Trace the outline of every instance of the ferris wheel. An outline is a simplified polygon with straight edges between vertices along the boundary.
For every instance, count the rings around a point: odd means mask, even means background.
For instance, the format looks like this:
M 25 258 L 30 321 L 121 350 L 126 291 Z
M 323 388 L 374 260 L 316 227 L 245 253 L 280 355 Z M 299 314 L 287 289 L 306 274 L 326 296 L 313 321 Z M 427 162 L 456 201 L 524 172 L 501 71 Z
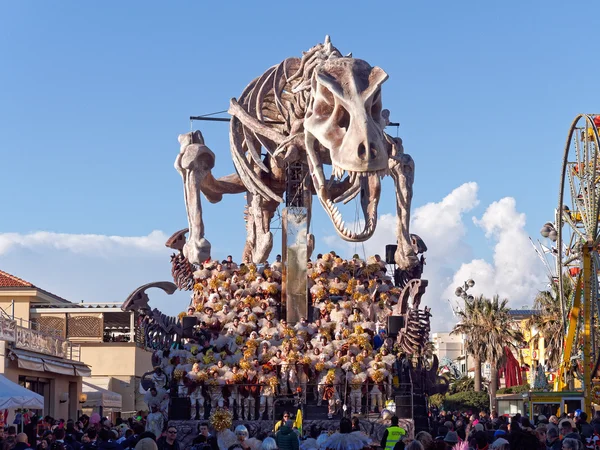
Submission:
M 560 192 L 554 227 L 547 223 L 542 230 L 542 235 L 556 242 L 556 271 L 563 325 L 566 332 L 562 360 L 557 379 L 556 390 L 561 391 L 567 388 L 568 374 L 576 363 L 583 375 L 582 384 L 586 410 L 591 411 L 591 394 L 592 366 L 598 360 L 598 350 L 594 345 L 592 324 L 595 315 L 600 311 L 598 274 L 600 270 L 600 257 L 599 253 L 600 239 L 599 224 L 600 200 L 600 143 L 598 131 L 600 127 L 600 115 L 583 114 L 576 117 L 572 124 L 567 139 L 563 159 Z M 563 279 L 569 280 L 574 289 L 566 289 Z

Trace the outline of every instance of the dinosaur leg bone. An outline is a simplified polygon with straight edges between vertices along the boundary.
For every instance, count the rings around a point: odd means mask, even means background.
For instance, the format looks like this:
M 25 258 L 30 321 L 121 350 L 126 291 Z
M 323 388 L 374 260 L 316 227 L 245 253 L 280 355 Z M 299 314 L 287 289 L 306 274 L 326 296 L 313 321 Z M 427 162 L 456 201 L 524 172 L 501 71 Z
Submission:
M 273 236 L 270 230 L 270 223 L 280 202 L 270 200 L 266 200 L 259 195 L 248 193 L 247 241 L 244 251 L 243 258 L 244 262 L 264 263 L 267 259 L 273 247 Z
M 202 181 L 210 174 L 210 170 L 214 167 L 215 157 L 213 153 L 204 143 L 204 139 L 199 131 L 191 132 L 179 136 L 181 148 L 175 162 L 175 167 L 182 176 L 184 188 L 184 196 L 188 218 L 189 234 L 188 240 L 183 249 L 184 256 L 192 263 L 198 265 L 210 257 L 211 243 L 204 238 L 204 226 L 202 218 L 202 210 L 200 194 Z

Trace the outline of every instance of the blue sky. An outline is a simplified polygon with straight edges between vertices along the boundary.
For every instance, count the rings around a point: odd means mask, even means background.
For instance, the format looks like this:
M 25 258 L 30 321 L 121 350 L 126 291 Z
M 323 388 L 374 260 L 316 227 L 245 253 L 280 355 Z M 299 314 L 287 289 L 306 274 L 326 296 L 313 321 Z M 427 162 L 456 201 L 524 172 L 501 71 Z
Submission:
M 536 237 L 543 222 L 552 218 L 557 198 L 561 154 L 570 122 L 578 112 L 597 112 L 598 72 L 597 44 L 584 30 L 594 30 L 600 16 L 600 5 L 591 1 L 583 9 L 562 1 L 502 2 L 380 2 L 373 4 L 346 2 L 101 2 L 21 2 L 0 3 L 0 150 L 2 157 L 0 233 L 24 234 L 40 231 L 79 235 L 145 236 L 157 229 L 167 234 L 186 226 L 181 181 L 172 164 L 178 151 L 177 135 L 189 131 L 189 116 L 227 109 L 229 98 L 236 97 L 255 76 L 289 56 L 297 56 L 330 35 L 335 46 L 384 69 L 390 76 L 383 89 L 384 105 L 401 124 L 400 135 L 417 164 L 414 207 L 439 201 L 465 182 L 477 182 L 478 203 L 464 217 L 466 252 L 454 262 L 454 268 L 474 258 L 494 259 L 495 242 L 471 221 L 471 216 L 482 217 L 489 205 L 507 196 L 516 199 L 516 210 L 527 215 L 526 233 Z M 217 257 L 240 254 L 244 240 L 241 196 L 205 207 L 205 225 Z M 229 156 L 227 128 L 224 124 L 197 123 L 217 157 L 216 176 L 234 171 Z M 49 283 L 26 251 L 15 247 L 0 254 L 0 268 Z M 319 211 L 315 216 L 319 248 L 327 249 L 323 238 L 333 234 L 333 228 Z M 394 213 L 392 185 L 387 182 L 379 213 Z

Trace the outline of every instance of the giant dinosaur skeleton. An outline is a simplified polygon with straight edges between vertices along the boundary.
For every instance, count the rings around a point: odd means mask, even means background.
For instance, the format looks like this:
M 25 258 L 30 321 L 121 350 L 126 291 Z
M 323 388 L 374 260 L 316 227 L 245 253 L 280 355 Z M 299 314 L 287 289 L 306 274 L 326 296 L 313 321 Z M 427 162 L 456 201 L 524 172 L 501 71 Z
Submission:
M 330 218 L 339 236 L 349 242 L 365 241 L 373 235 L 377 222 L 377 208 L 380 196 L 380 179 L 389 174 L 394 179 L 398 220 L 396 232 L 398 246 L 394 258 L 400 269 L 410 271 L 420 264 L 408 230 L 414 175 L 414 163 L 411 157 L 403 152 L 402 140 L 388 136 L 384 131 L 390 112 L 382 108 L 381 86 L 389 76 L 380 68 L 371 66 L 365 61 L 341 54 L 326 37 L 325 43 L 313 47 L 300 58 L 289 58 L 269 69 L 249 84 L 238 99 L 230 101 L 230 143 L 232 159 L 237 173 L 216 180 L 210 172 L 215 163 L 215 155 L 205 144 L 202 134 L 198 131 L 181 135 L 178 139 L 182 147 L 174 165 L 182 176 L 189 227 L 189 236 L 182 253 L 190 263 L 198 265 L 210 257 L 210 244 L 205 237 L 200 192 L 212 203 L 220 202 L 223 195 L 246 192 L 248 206 L 246 243 L 242 260 L 246 262 L 264 263 L 268 257 L 273 245 L 270 223 L 278 206 L 282 202 L 286 184 L 286 164 L 299 163 L 305 166 L 309 175 L 303 184 L 310 219 L 311 198 L 314 193 Z M 364 229 L 354 232 L 346 223 L 336 205 L 348 202 L 359 195 L 364 218 Z M 331 166 L 331 176 L 326 179 L 325 166 Z M 315 240 L 309 234 L 309 253 Z
M 394 180 L 398 221 L 396 232 L 398 247 L 394 257 L 399 269 L 398 283 L 403 289 L 393 315 L 404 316 L 404 327 L 397 338 L 401 349 L 411 354 L 420 354 L 429 336 L 429 309 L 419 310 L 420 300 L 428 282 L 419 279 L 423 268 L 426 246 L 418 236 L 409 234 L 409 220 L 414 174 L 413 159 L 404 153 L 401 140 L 384 133 L 390 113 L 382 108 L 381 87 L 388 77 L 383 70 L 362 60 L 341 55 L 326 37 L 325 43 L 313 47 L 300 58 L 288 58 L 251 82 L 238 99 L 231 99 L 229 112 L 232 116 L 230 134 L 231 154 L 237 173 L 216 180 L 211 173 L 216 155 L 205 145 L 203 135 L 198 131 L 178 136 L 181 148 L 174 165 L 182 176 L 189 228 L 178 231 L 165 244 L 177 251 L 172 257 L 172 273 L 175 284 L 164 282 L 147 284 L 135 290 L 123 304 L 123 310 L 138 310 L 143 332 L 139 342 L 149 348 L 167 348 L 182 338 L 183 330 L 177 320 L 149 307 L 146 289 L 157 287 L 170 294 L 176 289 L 191 290 L 194 282 L 193 273 L 202 262 L 210 258 L 211 245 L 205 237 L 200 192 L 212 203 L 221 201 L 223 194 L 247 193 L 247 237 L 243 257 L 244 262 L 265 263 L 273 244 L 270 223 L 286 189 L 286 167 L 292 163 L 304 166 L 308 175 L 301 186 L 310 221 L 311 197 L 316 194 L 340 236 L 347 241 L 364 241 L 371 237 L 376 227 L 381 178 L 390 174 Z M 359 195 L 364 217 L 364 228 L 360 231 L 350 231 L 336 205 L 348 202 Z M 326 180 L 324 166 L 331 166 L 331 176 Z M 315 241 L 309 234 L 308 243 Z

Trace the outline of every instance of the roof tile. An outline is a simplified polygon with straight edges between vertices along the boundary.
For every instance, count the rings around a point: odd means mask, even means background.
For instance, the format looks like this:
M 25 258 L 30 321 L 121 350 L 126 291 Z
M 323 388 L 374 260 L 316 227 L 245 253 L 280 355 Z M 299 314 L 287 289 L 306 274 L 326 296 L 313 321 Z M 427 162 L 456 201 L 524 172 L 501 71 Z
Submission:
M 17 288 L 25 288 L 30 287 L 28 288 L 36 287 L 31 283 L 26 281 L 19 278 L 15 276 L 0 270 L 0 287 Z

